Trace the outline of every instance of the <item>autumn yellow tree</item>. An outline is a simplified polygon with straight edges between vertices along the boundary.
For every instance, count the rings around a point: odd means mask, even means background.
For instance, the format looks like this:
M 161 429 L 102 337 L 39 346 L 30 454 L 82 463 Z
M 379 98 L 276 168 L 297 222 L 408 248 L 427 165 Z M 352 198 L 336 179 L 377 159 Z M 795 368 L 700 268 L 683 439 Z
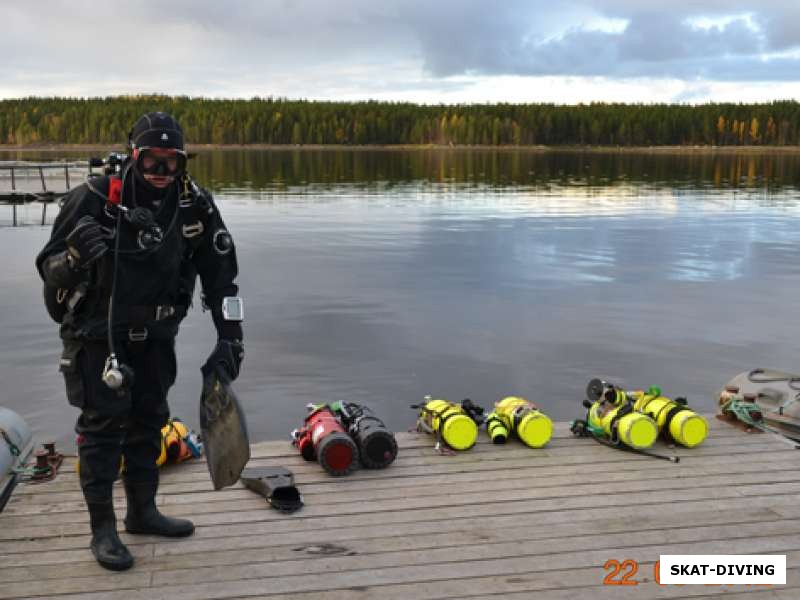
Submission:
M 720 115 L 717 121 L 716 129 L 717 133 L 717 142 L 721 145 L 725 143 L 725 141 L 727 130 L 727 124 L 726 120 L 724 116 Z
M 760 141 L 759 132 L 759 122 L 756 117 L 752 117 L 750 124 L 749 133 L 750 143 L 756 144 Z
M 772 143 L 776 141 L 777 135 L 777 126 L 772 116 L 770 116 L 767 123 L 766 130 L 766 143 Z

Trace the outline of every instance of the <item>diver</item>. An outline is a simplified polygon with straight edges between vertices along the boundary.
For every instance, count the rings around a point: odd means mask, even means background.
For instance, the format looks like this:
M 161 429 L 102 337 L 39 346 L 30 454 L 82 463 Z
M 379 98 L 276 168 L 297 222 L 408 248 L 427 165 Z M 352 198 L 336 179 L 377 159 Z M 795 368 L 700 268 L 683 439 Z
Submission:
M 182 537 L 194 533 L 192 521 L 164 516 L 155 506 L 159 472 L 155 462 L 161 450 L 161 429 L 170 417 L 166 394 L 176 378 L 175 335 L 192 302 L 197 274 L 201 280 L 203 303 L 210 311 L 219 338 L 202 371 L 221 370 L 232 380 L 237 377 L 244 354 L 242 342 L 242 305 L 235 279 L 239 270 L 233 241 L 209 193 L 188 177 L 182 128 L 168 113 L 150 112 L 136 120 L 128 139 L 130 153 L 114 174 L 91 178 L 68 193 L 52 228 L 51 237 L 35 261 L 45 285 L 45 303 L 52 317 L 59 322 L 63 349 L 60 362 L 69 403 L 81 410 L 75 428 L 79 439 L 80 483 L 90 516 L 92 553 L 104 568 L 121 571 L 132 567 L 133 558 L 118 536 L 111 487 L 121 469 L 127 501 L 125 528 L 128 533 Z

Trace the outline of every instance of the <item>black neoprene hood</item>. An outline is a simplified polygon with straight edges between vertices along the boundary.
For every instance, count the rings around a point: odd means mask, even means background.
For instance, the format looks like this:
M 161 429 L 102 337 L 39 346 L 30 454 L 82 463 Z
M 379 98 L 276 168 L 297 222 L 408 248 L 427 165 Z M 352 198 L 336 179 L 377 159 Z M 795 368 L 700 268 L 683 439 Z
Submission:
M 137 120 L 130 133 L 129 140 L 132 147 L 154 147 L 184 149 L 184 141 L 183 132 L 180 126 L 174 118 L 165 112 L 151 112 L 143 115 Z

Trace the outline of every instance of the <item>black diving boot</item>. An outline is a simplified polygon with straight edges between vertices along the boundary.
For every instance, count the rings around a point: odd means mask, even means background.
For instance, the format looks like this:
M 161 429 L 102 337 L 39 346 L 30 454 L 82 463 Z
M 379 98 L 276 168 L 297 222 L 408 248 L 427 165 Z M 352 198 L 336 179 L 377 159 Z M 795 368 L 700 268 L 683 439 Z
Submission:
M 127 498 L 127 513 L 125 519 L 125 528 L 128 533 L 137 534 L 149 534 L 170 537 L 183 537 L 191 535 L 194 531 L 194 526 L 192 522 L 186 519 L 168 517 L 160 513 L 155 505 L 155 497 L 159 482 L 126 482 L 124 485 Z
M 123 544 L 118 535 L 116 525 L 116 519 L 112 502 L 87 502 L 90 518 L 92 537 L 90 548 L 98 563 L 104 568 L 115 571 L 123 571 L 132 567 L 134 560 L 127 547 Z

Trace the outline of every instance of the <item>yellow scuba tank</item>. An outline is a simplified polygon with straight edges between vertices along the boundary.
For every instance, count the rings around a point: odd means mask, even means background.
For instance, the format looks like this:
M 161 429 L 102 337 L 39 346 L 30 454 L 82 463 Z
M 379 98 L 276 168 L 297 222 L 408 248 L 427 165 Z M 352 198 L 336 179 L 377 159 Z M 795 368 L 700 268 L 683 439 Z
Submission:
M 465 450 L 471 448 L 477 440 L 478 430 L 477 424 L 463 407 L 444 399 L 433 399 L 426 395 L 424 404 L 419 406 L 420 412 L 418 423 L 419 428 L 434 434 L 454 450 Z
M 161 431 L 161 450 L 155 465 L 160 466 L 164 464 L 168 461 L 173 462 L 181 462 L 195 456 L 199 456 L 200 452 L 195 452 L 192 446 L 194 434 L 183 422 L 176 418 L 171 418 Z
M 178 418 L 170 418 L 168 422 L 161 430 L 161 448 L 160 453 L 156 460 L 156 465 L 160 467 L 168 462 L 178 463 L 193 457 L 198 457 L 202 455 L 202 444 L 194 431 L 190 429 Z M 125 459 L 123 454 L 120 460 L 119 475 L 124 472 Z M 76 472 L 80 473 L 80 461 L 76 461 Z
M 489 414 L 486 419 L 486 426 L 488 435 L 494 444 L 503 444 L 506 442 L 509 435 L 509 426 L 504 417 L 499 415 L 496 411 Z
M 508 430 L 513 431 L 522 442 L 533 448 L 539 448 L 547 444 L 552 437 L 553 429 L 553 424 L 549 417 L 540 412 L 535 404 L 521 397 L 509 396 L 496 403 L 495 413 L 502 418 Z
M 656 386 L 651 386 L 648 391 L 634 391 L 629 393 L 634 401 L 634 409 L 638 412 L 650 416 L 657 424 L 661 433 L 677 443 L 689 448 L 697 446 L 706 439 L 708 432 L 708 425 L 704 418 L 687 407 L 685 399 L 680 398 L 673 400 L 661 395 L 661 390 Z
M 620 442 L 633 449 L 642 450 L 649 448 L 654 444 L 658 436 L 658 428 L 654 420 L 647 416 L 633 410 L 633 404 L 623 390 L 599 380 L 592 380 L 587 389 L 587 397 L 595 399 L 588 408 L 587 421 L 589 427 L 597 431 L 601 431 L 613 442 Z
M 616 439 L 628 446 L 635 449 L 646 449 L 652 447 L 658 436 L 658 429 L 655 423 L 650 417 L 633 411 L 630 403 L 625 403 L 607 410 L 600 401 L 592 404 L 588 414 L 589 426 L 601 428 L 610 439 Z

